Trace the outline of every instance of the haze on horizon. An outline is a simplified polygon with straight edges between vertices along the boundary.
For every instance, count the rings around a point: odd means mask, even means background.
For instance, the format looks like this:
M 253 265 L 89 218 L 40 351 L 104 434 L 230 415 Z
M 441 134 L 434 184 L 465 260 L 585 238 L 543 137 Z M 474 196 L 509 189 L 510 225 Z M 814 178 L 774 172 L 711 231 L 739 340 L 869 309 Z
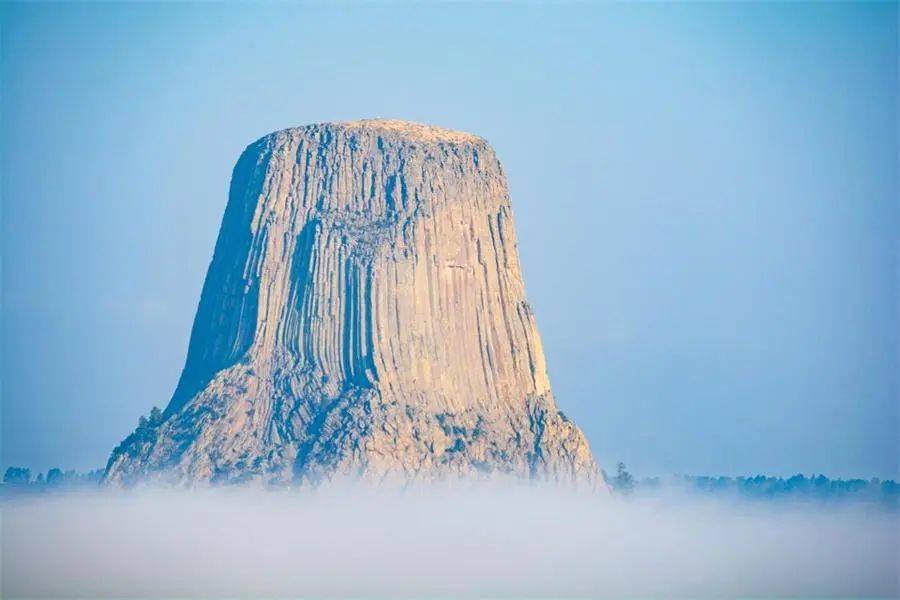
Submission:
M 403 493 L 332 487 L 307 494 L 232 487 L 191 491 L 142 489 L 123 492 L 53 493 L 4 501 L 2 594 L 11 598 L 226 598 L 386 598 L 880 598 L 897 597 L 897 511 L 861 504 L 744 503 L 668 492 L 662 497 L 629 498 L 565 493 L 558 488 L 445 486 L 406 489 Z
M 601 465 L 609 469 L 621 458 L 639 475 L 679 472 L 721 474 L 821 472 L 834 477 L 898 477 L 898 330 L 898 145 L 897 5 L 476 5 L 328 7 L 312 5 L 2 5 L 0 45 L 2 220 L 2 465 L 95 469 L 153 405 L 165 407 L 176 384 L 235 161 L 245 146 L 270 131 L 305 123 L 381 116 L 407 119 L 473 132 L 493 144 L 509 179 L 528 297 L 536 312 L 558 405 L 583 428 Z

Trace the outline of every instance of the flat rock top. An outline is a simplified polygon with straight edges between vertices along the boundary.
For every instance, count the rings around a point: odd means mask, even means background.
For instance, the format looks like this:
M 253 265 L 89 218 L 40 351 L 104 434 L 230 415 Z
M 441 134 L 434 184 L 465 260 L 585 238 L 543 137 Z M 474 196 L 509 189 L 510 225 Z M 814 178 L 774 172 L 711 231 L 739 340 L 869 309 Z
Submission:
M 385 119 L 365 119 L 361 120 L 326 122 L 292 128 L 283 131 L 326 129 L 343 129 L 349 131 L 354 131 L 393 134 L 403 138 L 417 141 L 426 142 L 473 143 L 483 142 L 482 138 L 466 132 L 458 131 L 430 125 L 401 120 Z

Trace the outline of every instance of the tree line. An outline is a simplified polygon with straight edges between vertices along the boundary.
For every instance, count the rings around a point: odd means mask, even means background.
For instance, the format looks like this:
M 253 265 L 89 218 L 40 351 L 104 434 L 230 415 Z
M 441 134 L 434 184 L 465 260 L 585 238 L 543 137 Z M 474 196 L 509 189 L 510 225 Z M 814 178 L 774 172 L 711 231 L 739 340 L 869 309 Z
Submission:
M 89 485 L 97 485 L 101 481 L 104 471 L 103 469 L 97 469 L 82 473 L 72 470 L 63 471 L 59 468 L 51 468 L 46 473 L 40 472 L 34 476 L 29 468 L 19 467 L 8 467 L 5 472 L 3 478 L 3 486 L 26 487 L 65 487 Z
M 900 484 L 893 480 L 869 479 L 833 479 L 820 474 L 808 476 L 798 474 L 785 478 L 761 475 L 732 477 L 683 475 L 666 478 L 656 477 L 637 479 L 628 471 L 625 464 L 619 462 L 614 476 L 604 473 L 606 481 L 615 493 L 626 495 L 634 493 L 650 493 L 673 487 L 708 495 L 728 495 L 760 499 L 808 499 L 829 500 L 870 499 L 898 504 L 900 500 Z
M 823 475 L 808 476 L 797 474 L 787 478 L 759 475 L 747 477 L 703 476 L 684 475 L 665 478 L 656 477 L 637 479 L 628 470 L 624 462 L 619 462 L 614 475 L 603 472 L 604 478 L 614 493 L 621 495 L 649 493 L 675 487 L 708 495 L 727 495 L 762 499 L 799 498 L 829 500 L 856 499 L 868 499 L 900 504 L 900 484 L 892 480 L 870 479 L 832 479 Z M 42 489 L 99 485 L 105 470 L 97 469 L 82 473 L 73 470 L 49 469 L 46 473 L 40 472 L 34 475 L 28 467 L 8 467 L 2 479 L 4 488 L 27 489 Z

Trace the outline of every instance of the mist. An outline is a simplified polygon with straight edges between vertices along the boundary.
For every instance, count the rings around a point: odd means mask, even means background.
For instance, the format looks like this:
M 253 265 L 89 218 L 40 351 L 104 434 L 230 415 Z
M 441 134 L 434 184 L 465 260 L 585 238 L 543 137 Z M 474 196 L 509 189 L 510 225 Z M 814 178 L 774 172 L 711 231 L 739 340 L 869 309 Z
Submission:
M 863 503 L 835 505 L 750 502 L 702 498 L 686 493 L 670 493 L 650 498 L 623 498 L 522 486 L 503 487 L 444 487 L 381 492 L 348 488 L 299 491 L 273 491 L 238 489 L 73 492 L 7 499 L 2 504 L 2 597 L 516 597 L 756 597 L 897 596 L 899 518 L 895 510 Z

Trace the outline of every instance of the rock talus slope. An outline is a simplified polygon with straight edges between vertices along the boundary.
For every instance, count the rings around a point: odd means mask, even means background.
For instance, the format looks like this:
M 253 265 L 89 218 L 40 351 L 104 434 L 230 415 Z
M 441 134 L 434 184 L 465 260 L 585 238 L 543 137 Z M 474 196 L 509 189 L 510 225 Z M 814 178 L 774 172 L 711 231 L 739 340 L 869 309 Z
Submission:
M 181 482 L 235 482 L 302 483 L 342 477 L 432 479 L 506 474 L 536 479 L 603 484 L 582 432 L 555 407 L 534 315 L 526 301 L 505 177 L 494 151 L 485 141 L 473 135 L 405 122 L 377 120 L 313 125 L 274 132 L 246 148 L 234 169 L 230 195 L 192 331 L 186 364 L 171 402 L 162 414 L 141 426 L 115 449 L 106 468 L 106 481 L 125 483 L 153 475 Z

